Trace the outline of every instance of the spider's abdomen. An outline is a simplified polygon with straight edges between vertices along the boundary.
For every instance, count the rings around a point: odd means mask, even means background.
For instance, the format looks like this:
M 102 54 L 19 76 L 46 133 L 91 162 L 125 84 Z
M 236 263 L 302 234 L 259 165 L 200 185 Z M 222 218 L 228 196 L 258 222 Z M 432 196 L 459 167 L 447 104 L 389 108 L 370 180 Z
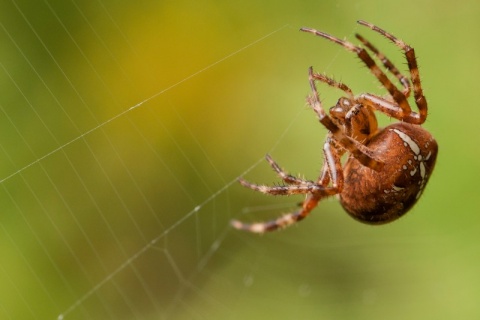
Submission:
M 438 150 L 438 146 L 432 135 L 420 126 L 406 123 L 396 123 L 385 128 L 376 134 L 366 146 L 375 151 L 375 156 L 384 162 L 384 167 L 378 172 L 366 167 L 351 156 L 344 167 L 344 186 L 340 196 L 341 203 L 345 210 L 353 217 L 362 222 L 370 224 L 380 224 L 390 222 L 405 214 L 415 203 L 422 193 L 434 167 Z

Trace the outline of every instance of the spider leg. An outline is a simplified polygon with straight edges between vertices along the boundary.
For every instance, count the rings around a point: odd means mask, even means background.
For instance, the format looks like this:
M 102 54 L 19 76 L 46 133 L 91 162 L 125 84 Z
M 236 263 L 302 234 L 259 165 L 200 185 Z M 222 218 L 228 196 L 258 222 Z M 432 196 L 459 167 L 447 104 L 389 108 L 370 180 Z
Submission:
M 359 34 L 355 34 L 356 38 L 360 40 L 366 48 L 373 52 L 376 57 L 381 61 L 385 68 L 393 74 L 397 78 L 404 88 L 403 93 L 407 99 L 409 97 L 411 89 L 411 85 L 409 79 L 403 75 L 387 57 L 382 53 L 369 41 Z
M 274 195 L 285 195 L 304 194 L 308 193 L 317 192 L 321 187 L 317 184 L 312 181 L 303 179 L 293 176 L 282 170 L 278 164 L 267 153 L 266 159 L 277 174 L 284 182 L 289 185 L 283 186 L 274 186 L 272 187 L 263 185 L 259 185 L 251 183 L 243 179 L 239 179 L 239 183 L 243 186 L 262 193 Z
M 321 173 L 318 179 L 317 180 L 317 184 L 322 185 L 328 185 L 330 181 L 330 176 L 328 168 L 328 163 L 324 161 L 324 162 L 322 166 Z M 339 157 L 341 156 L 340 154 Z
M 311 211 L 315 208 L 320 200 L 325 197 L 340 193 L 343 187 L 344 180 L 341 165 L 340 157 L 333 140 L 328 139 L 324 146 L 324 153 L 325 161 L 319 181 L 327 183 L 325 185 L 315 184 L 311 184 L 317 188 L 309 192 L 306 199 L 302 204 L 302 209 L 270 221 L 250 224 L 236 220 L 232 220 L 231 224 L 234 228 L 254 233 L 262 233 L 288 227 L 297 222 L 302 220 L 309 215 Z M 257 186 L 241 180 L 242 185 L 263 192 L 260 188 L 268 188 L 270 187 Z M 303 187 L 303 185 L 290 185 L 283 188 L 294 190 L 299 187 Z M 330 187 L 325 186 L 329 183 L 331 178 L 332 184 Z M 269 189 L 271 190 L 279 187 L 274 187 Z
M 302 205 L 302 209 L 270 221 L 257 223 L 246 223 L 236 220 L 231 220 L 231 226 L 237 229 L 260 234 L 270 231 L 273 231 L 278 229 L 285 228 L 293 224 L 302 220 L 309 215 L 309 214 L 317 205 L 320 199 L 318 196 L 313 195 L 309 195 Z
M 375 158 L 373 152 L 369 148 L 348 136 L 340 129 L 324 111 L 321 104 L 313 75 L 313 70 L 311 66 L 309 69 L 309 80 L 312 92 L 312 96 L 307 101 L 315 112 L 319 120 L 330 132 L 332 136 L 341 146 L 347 150 L 358 160 L 364 165 L 370 168 L 378 171 L 382 169 L 384 163 Z
M 389 107 L 382 104 L 370 104 L 371 106 L 388 115 L 407 122 L 416 124 L 420 124 L 424 122 L 426 115 L 426 100 L 424 104 L 421 100 L 416 100 L 419 107 L 420 115 L 412 111 L 405 95 L 398 89 L 378 66 L 366 50 L 347 41 L 340 39 L 318 30 L 307 28 L 302 28 L 299 30 L 306 32 L 325 38 L 342 46 L 349 51 L 356 53 L 358 57 L 362 60 L 372 73 L 387 90 L 397 104 L 390 103 Z M 389 36 L 394 37 L 378 28 L 374 30 L 379 32 L 388 38 Z M 412 76 L 412 81 L 414 84 L 414 94 L 417 99 L 418 93 L 415 92 L 415 83 Z M 366 25 L 376 27 L 368 24 L 363 24 Z M 418 72 L 418 68 L 416 68 L 417 74 Z M 424 99 L 423 94 L 420 95 Z M 364 22 L 358 22 L 362 24 Z
M 306 182 L 301 184 L 280 186 L 276 186 L 258 185 L 247 181 L 243 179 L 238 179 L 239 183 L 243 186 L 250 189 L 266 194 L 273 195 L 292 195 L 301 194 L 316 193 L 321 191 L 325 188 L 314 183 L 308 183 Z
M 380 28 L 372 24 L 362 20 L 359 20 L 358 23 L 364 26 L 368 27 L 374 31 L 379 33 L 391 41 L 397 46 L 404 51 L 410 73 L 411 80 L 413 84 L 413 88 L 415 101 L 417 106 L 419 110 L 419 114 L 413 113 L 411 122 L 413 123 L 420 124 L 424 122 L 426 118 L 428 110 L 427 102 L 422 89 L 419 72 L 414 49 L 402 41 L 391 34 Z
M 364 62 L 371 71 L 394 98 L 399 104 L 405 112 L 409 113 L 410 109 L 407 101 L 405 96 L 396 87 L 389 79 L 381 69 L 377 66 L 375 62 L 364 48 L 355 45 L 347 41 L 339 39 L 324 32 L 309 28 L 301 28 L 300 31 L 308 32 L 321 37 L 325 38 L 342 46 L 349 51 L 356 53 L 359 58 Z
M 352 102 L 355 100 L 354 97 L 352 90 L 346 85 L 344 83 L 333 80 L 335 79 L 330 78 L 325 75 L 313 72 L 312 75 L 314 79 L 325 83 L 332 87 L 337 88 L 345 92 L 345 93 L 348 97 L 348 100 Z
M 312 184 L 315 182 L 307 180 L 306 180 L 293 176 L 282 170 L 278 164 L 272 159 L 270 155 L 266 154 L 266 159 L 277 174 L 285 183 L 289 184 L 300 185 Z

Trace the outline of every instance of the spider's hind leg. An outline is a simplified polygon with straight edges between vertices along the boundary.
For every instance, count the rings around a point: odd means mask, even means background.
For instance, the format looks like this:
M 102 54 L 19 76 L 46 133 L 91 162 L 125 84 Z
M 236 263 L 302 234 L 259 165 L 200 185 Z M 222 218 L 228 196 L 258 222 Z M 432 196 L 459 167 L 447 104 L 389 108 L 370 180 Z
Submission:
M 307 197 L 303 202 L 300 210 L 282 216 L 276 219 L 265 222 L 253 223 L 246 223 L 233 219 L 231 223 L 234 228 L 254 233 L 262 233 L 279 229 L 285 228 L 306 218 L 317 205 L 319 201 L 325 197 L 334 195 L 340 193 L 343 187 L 343 174 L 339 152 L 333 140 L 328 138 L 324 146 L 324 154 L 325 160 L 322 171 L 317 183 L 292 185 L 271 187 L 252 184 L 240 179 L 240 182 L 244 186 L 264 193 L 278 195 L 285 195 L 306 193 Z M 272 166 L 277 171 L 278 165 L 270 158 Z
M 237 220 L 232 220 L 231 225 L 236 229 L 245 231 L 253 233 L 263 234 L 263 233 L 280 229 L 283 229 L 293 224 L 302 220 L 307 217 L 310 213 L 317 205 L 320 199 L 317 195 L 309 195 L 302 205 L 302 209 L 292 213 L 284 215 L 276 219 L 265 222 L 253 223 L 245 223 L 241 221 Z
M 281 168 L 271 157 L 271 156 L 267 154 L 266 159 L 277 174 L 287 185 L 268 186 L 264 185 L 260 185 L 248 182 L 242 178 L 239 179 L 239 183 L 243 186 L 253 190 L 267 194 L 274 195 L 284 195 L 305 194 L 313 192 L 316 192 L 322 188 L 311 180 L 307 180 L 299 178 L 289 174 L 283 170 Z
M 306 182 L 301 184 L 281 185 L 271 186 L 254 184 L 247 181 L 243 179 L 238 179 L 239 183 L 243 186 L 250 189 L 266 194 L 273 195 L 293 195 L 302 194 L 317 193 L 322 191 L 323 187 L 316 184 L 312 182 Z

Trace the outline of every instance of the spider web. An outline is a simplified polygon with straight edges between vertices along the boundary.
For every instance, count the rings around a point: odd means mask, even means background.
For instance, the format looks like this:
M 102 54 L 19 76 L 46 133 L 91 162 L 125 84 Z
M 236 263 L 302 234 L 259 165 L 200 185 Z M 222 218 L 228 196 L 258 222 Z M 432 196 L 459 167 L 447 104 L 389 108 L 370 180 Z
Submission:
M 0 174 L 2 215 L 0 234 L 3 258 L 0 264 L 0 317 L 7 319 L 184 319 L 292 317 L 317 317 L 318 301 L 322 301 L 322 316 L 337 318 L 355 314 L 376 303 L 387 285 L 368 282 L 379 270 L 359 268 L 353 275 L 348 271 L 354 263 L 369 261 L 368 249 L 382 254 L 381 267 L 393 270 L 397 255 L 411 251 L 418 242 L 429 243 L 430 237 L 409 233 L 409 241 L 391 231 L 375 231 L 382 240 L 364 240 L 373 232 L 356 226 L 344 215 L 337 215 L 338 205 L 332 201 L 322 202 L 322 218 L 283 233 L 259 237 L 231 230 L 229 219 L 264 220 L 295 208 L 300 198 L 266 198 L 243 189 L 235 182 L 241 175 L 259 183 L 277 180 L 261 157 L 268 150 L 286 168 L 315 178 L 321 165 L 321 147 L 324 133 L 302 100 L 308 90 L 306 68 L 325 54 L 327 63 L 319 68 L 326 71 L 344 51 L 335 47 L 319 53 L 309 37 L 300 37 L 293 23 L 285 24 L 291 7 L 279 5 L 277 14 L 267 23 L 262 18 L 271 12 L 269 7 L 255 7 L 254 1 L 238 6 L 210 1 L 123 5 L 108 2 L 42 1 L 34 4 L 7 0 L 0 16 L 2 95 L 0 102 L 2 129 Z M 334 65 L 339 74 L 365 75 L 352 65 Z M 319 21 L 307 7 L 298 16 L 299 21 Z M 393 295 L 390 303 L 412 288 L 404 286 Z M 321 95 L 329 106 L 336 95 Z M 336 1 L 336 5 L 343 11 L 349 4 Z M 339 312 L 338 304 L 355 306 Z M 342 34 L 353 34 L 351 26 Z
M 2 38 L 9 46 L 1 62 L 4 86 L 12 89 L 11 100 L 2 101 L 4 127 L 10 142 L 1 144 L 6 162 L 3 168 L 3 202 L 9 218 L 2 223 L 3 243 L 9 243 L 11 252 L 2 267 L 5 289 L 2 309 L 6 318 L 52 318 L 52 309 L 56 309 L 59 318 L 145 318 L 150 312 L 170 317 L 185 303 L 184 297 L 192 292 L 215 305 L 221 305 L 194 283 L 224 241 L 229 228 L 226 222 L 230 217 L 228 190 L 237 179 L 224 178 L 184 113 L 179 102 L 170 97 L 161 98 L 190 80 L 196 78 L 285 28 L 279 28 L 219 57 L 205 67 L 192 72 L 193 66 L 187 66 L 179 81 L 165 85 L 149 73 L 154 88 L 165 87 L 127 108 L 129 99 L 136 100 L 146 92 L 134 87 L 136 82 L 121 60 L 128 58 L 114 52 L 113 46 L 92 19 L 92 13 L 72 2 L 70 8 L 90 35 L 83 35 L 68 24 L 59 7 L 45 1 L 40 7 L 48 20 L 60 30 L 60 34 L 68 43 L 63 50 L 73 50 L 75 55 L 88 70 L 87 76 L 106 92 L 105 103 L 93 103 L 77 75 L 81 69 L 68 66 L 47 34 L 33 17 L 35 10 L 12 0 L 9 7 L 34 44 L 30 47 L 19 37 L 6 16 L 1 19 Z M 106 18 L 132 60 L 142 58 L 110 11 L 101 1 L 94 8 Z M 114 66 L 135 93 L 127 98 L 120 95 L 102 68 L 112 67 L 96 60 L 110 58 Z M 83 37 L 96 41 L 95 45 L 104 50 L 99 57 L 92 54 Z M 24 68 L 35 84 L 30 88 L 18 74 L 18 68 Z M 203 165 L 215 178 L 213 182 L 206 179 L 200 169 Z M 43 70 L 39 61 L 47 61 L 55 74 Z M 14 311 L 11 300 L 24 305 L 24 311 Z M 20 66 L 9 64 L 14 54 L 20 55 Z M 36 60 L 29 49 L 44 56 Z M 14 292 L 14 299 L 7 299 L 5 292 Z M 18 277 L 28 280 L 28 286 L 19 282 Z M 183 169 L 188 171 L 188 177 L 181 177 Z M 55 81 L 63 81 L 64 85 L 55 86 Z M 37 297 L 33 303 L 29 291 Z M 207 114 L 214 111 L 202 106 Z M 208 221 L 201 221 L 206 213 Z M 135 150 L 125 151 L 136 145 Z

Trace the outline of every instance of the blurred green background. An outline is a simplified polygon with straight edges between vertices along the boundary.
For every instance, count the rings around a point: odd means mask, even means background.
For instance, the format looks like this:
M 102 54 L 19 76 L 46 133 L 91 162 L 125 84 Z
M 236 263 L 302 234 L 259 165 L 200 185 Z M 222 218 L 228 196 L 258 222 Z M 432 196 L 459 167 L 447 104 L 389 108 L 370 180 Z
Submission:
M 66 319 L 466 319 L 480 318 L 480 227 L 480 201 L 476 183 L 480 173 L 476 126 L 480 113 L 475 97 L 480 51 L 480 5 L 478 1 L 276 1 L 40 1 L 2 0 L 0 15 L 0 185 L 0 319 L 54 319 L 61 315 Z M 325 132 L 304 102 L 309 90 L 306 70 L 310 66 L 350 85 L 354 92 L 384 92 L 354 55 L 323 39 L 298 32 L 299 26 L 313 27 L 353 41 L 356 31 L 369 38 L 404 71 L 406 64 L 400 51 L 377 35 L 354 23 L 359 19 L 370 21 L 398 36 L 416 48 L 425 92 L 429 103 L 429 117 L 425 125 L 435 136 L 441 148 L 436 168 L 421 200 L 407 216 L 392 224 L 379 227 L 365 226 L 348 217 L 335 199 L 324 200 L 305 222 L 281 232 L 259 236 L 233 231 L 227 222 L 234 217 L 250 221 L 270 219 L 293 209 L 302 197 L 266 197 L 242 188 L 234 181 L 241 175 L 254 182 L 273 183 L 278 180 L 262 158 L 267 151 L 287 170 L 314 179 L 320 170 Z M 319 88 L 326 107 L 334 104 L 340 92 L 323 86 Z M 395 121 L 379 115 L 384 125 Z

